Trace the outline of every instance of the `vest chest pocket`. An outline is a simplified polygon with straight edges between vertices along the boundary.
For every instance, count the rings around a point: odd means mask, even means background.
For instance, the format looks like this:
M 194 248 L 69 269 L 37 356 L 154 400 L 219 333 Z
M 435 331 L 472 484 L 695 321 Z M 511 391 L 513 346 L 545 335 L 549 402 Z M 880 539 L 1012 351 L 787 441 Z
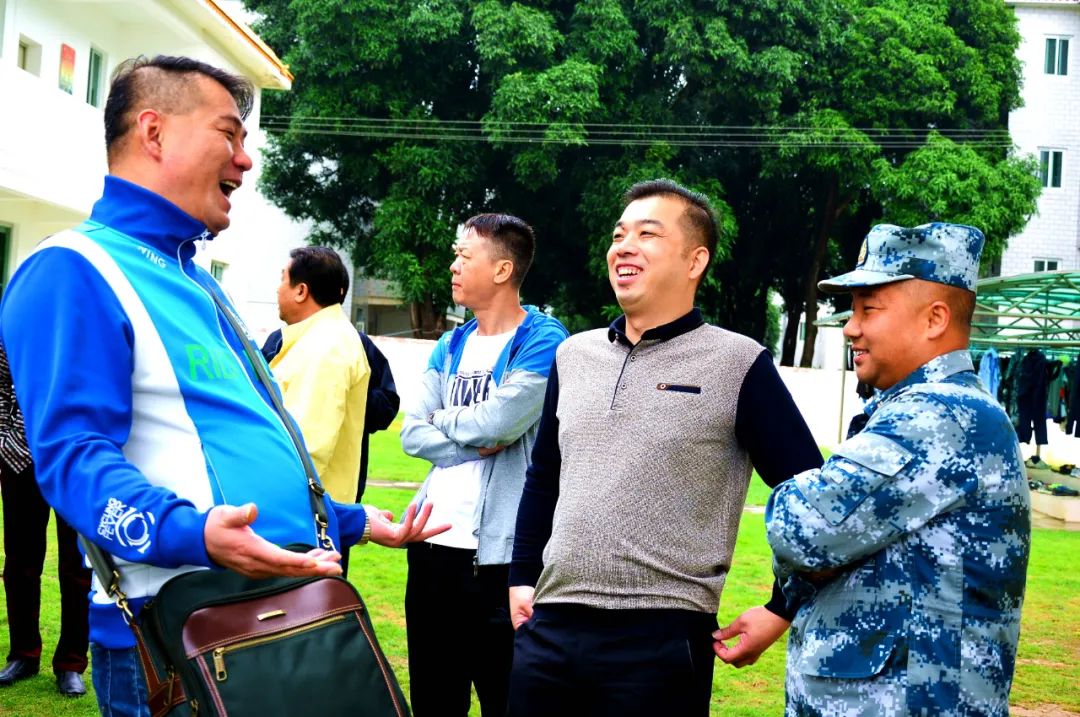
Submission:
M 800 489 L 814 508 L 822 514 L 830 524 L 836 525 L 843 521 L 871 495 L 883 488 L 913 460 L 913 454 L 895 441 L 877 434 L 863 432 L 842 443 L 820 471 L 810 471 L 796 478 L 800 483 Z
M 658 391 L 662 391 L 681 394 L 701 394 L 702 390 L 700 386 L 695 385 L 660 382 L 656 387 Z

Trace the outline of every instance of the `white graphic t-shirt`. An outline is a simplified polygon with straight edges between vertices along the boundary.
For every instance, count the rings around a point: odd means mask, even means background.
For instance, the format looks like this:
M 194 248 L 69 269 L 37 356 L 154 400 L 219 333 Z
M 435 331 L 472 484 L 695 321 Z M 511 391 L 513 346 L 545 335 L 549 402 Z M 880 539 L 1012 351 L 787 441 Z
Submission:
M 434 504 L 428 525 L 448 523 L 453 527 L 446 532 L 430 538 L 428 542 L 455 548 L 476 549 L 478 545 L 475 511 L 480 494 L 483 458 L 448 467 L 434 467 L 429 480 L 426 499 Z M 516 331 L 483 337 L 473 332 L 466 340 L 461 359 L 453 380 L 449 407 L 469 406 L 486 400 L 494 386 L 492 375 L 493 369 L 501 353 Z

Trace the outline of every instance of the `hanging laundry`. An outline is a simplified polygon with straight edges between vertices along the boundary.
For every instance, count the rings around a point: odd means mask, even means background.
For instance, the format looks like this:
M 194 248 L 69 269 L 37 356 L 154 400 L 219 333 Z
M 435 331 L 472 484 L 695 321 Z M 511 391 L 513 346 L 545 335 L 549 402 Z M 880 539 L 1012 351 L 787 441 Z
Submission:
M 1021 359 L 1016 387 L 1016 397 L 1019 422 L 1017 428 L 1019 443 L 1027 443 L 1031 441 L 1033 430 L 1037 446 L 1048 444 L 1046 420 L 1047 390 L 1047 360 L 1044 354 L 1037 349 L 1032 349 Z
M 1066 434 L 1080 437 L 1080 359 L 1071 362 L 1068 378 L 1068 382 L 1070 386 L 1067 417 L 1065 429 Z
M 1046 409 L 1046 417 L 1055 422 L 1059 422 L 1065 420 L 1065 405 L 1062 392 L 1065 382 L 1065 375 L 1063 362 L 1059 360 L 1049 360 L 1046 367 L 1047 375 L 1047 389 L 1048 393 Z
M 999 356 L 995 348 L 990 347 L 983 355 L 980 361 L 978 375 L 989 393 L 993 396 L 997 397 L 1001 381 L 1001 373 L 999 361 Z

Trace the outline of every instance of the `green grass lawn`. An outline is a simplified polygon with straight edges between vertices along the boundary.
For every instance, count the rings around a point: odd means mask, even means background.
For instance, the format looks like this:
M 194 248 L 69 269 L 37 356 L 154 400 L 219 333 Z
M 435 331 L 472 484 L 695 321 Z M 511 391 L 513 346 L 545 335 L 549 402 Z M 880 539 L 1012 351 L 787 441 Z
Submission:
M 1018 663 L 1011 703 L 1028 707 L 1055 705 L 1062 710 L 1080 714 L 1080 693 L 1075 688 L 1080 679 L 1080 573 L 1070 565 L 1080 554 L 1080 533 L 1035 529 Z M 371 612 L 378 636 L 404 687 L 409 692 L 403 607 L 406 566 L 404 551 L 371 546 L 352 551 L 350 577 L 360 589 Z M 57 636 L 59 603 L 55 549 L 51 544 L 43 581 L 42 629 L 45 646 L 43 675 L 0 691 L 0 716 L 93 715 L 98 713 L 92 695 L 74 701 L 57 696 L 48 663 Z M 756 665 L 737 671 L 718 662 L 714 679 L 713 715 L 763 717 L 782 714 L 784 654 L 782 641 L 769 650 Z M 771 573 L 762 514 L 748 511 L 742 519 L 731 575 L 724 592 L 719 617 L 722 625 L 749 607 L 762 604 L 769 596 Z M 371 479 L 412 482 L 423 479 L 428 464 L 402 455 L 396 428 L 373 435 Z M 413 495 L 412 488 L 370 487 L 364 500 L 399 513 Z M 751 505 L 764 505 L 769 488 L 755 477 L 747 501 Z M 6 615 L 0 615 L 0 656 L 8 654 Z M 480 714 L 474 700 L 474 715 Z
M 403 421 L 403 413 L 399 415 L 387 430 L 375 433 L 370 436 L 369 448 L 370 452 L 369 479 L 383 481 L 421 483 L 432 465 L 428 462 L 405 454 L 401 448 L 400 433 Z

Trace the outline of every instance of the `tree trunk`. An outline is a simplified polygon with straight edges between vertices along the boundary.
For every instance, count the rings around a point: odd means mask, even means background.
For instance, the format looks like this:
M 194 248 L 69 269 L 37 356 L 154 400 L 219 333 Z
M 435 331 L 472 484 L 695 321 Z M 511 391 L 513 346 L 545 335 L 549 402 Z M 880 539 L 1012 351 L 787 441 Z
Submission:
M 830 177 L 826 201 L 811 263 L 807 274 L 805 300 L 806 328 L 803 349 L 800 363 L 800 367 L 811 367 L 816 343 L 817 327 L 814 323 L 817 318 L 817 309 L 818 297 L 817 280 L 823 264 L 830 234 L 836 220 L 852 201 L 850 196 L 842 200 L 838 199 L 838 183 L 836 177 Z
M 411 302 L 410 307 L 410 316 L 414 338 L 431 339 L 438 339 L 446 330 L 446 320 L 445 311 L 436 311 L 432 295 L 428 294 L 422 302 Z
M 785 312 L 787 319 L 784 335 L 782 340 L 780 366 L 794 366 L 794 361 L 798 336 L 799 324 L 802 312 L 802 301 L 789 301 L 785 300 Z

